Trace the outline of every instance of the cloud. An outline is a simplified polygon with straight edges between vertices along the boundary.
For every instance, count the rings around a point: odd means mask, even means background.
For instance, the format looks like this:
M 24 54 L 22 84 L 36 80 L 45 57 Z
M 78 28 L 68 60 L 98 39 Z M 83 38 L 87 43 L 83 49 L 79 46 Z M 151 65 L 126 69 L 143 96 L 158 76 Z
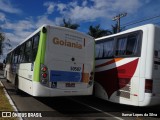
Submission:
M 17 22 L 9 22 L 9 20 L 6 20 L 5 24 L 1 25 L 1 28 L 5 28 L 5 33 L 6 39 L 9 39 L 10 40 L 13 47 L 24 40 L 25 38 L 33 32 L 33 30 L 37 29 L 36 28 L 33 23 L 32 21 L 28 20 L 20 20 Z
M 0 26 L 1 28 L 5 28 L 5 33 L 6 39 L 10 39 L 12 44 L 14 45 L 12 46 L 14 46 L 21 42 L 31 34 L 37 29 L 43 25 L 46 24 L 55 25 L 53 20 L 50 20 L 47 15 L 41 15 L 43 16 L 39 16 L 33 19 L 32 17 L 24 19 L 25 20 L 20 20 L 16 22 L 13 22 L 9 20 L 6 20 L 5 23 Z
M 54 11 L 59 13 L 60 15 L 61 16 L 57 18 L 55 18 L 55 21 L 59 21 L 60 19 L 60 17 L 62 18 L 69 18 L 73 21 L 77 22 L 86 21 L 93 21 L 97 19 L 110 19 L 118 13 L 122 12 L 126 12 L 130 14 L 132 14 L 136 12 L 142 5 L 141 1 L 139 0 L 102 0 L 85 0 L 80 2 L 76 1 L 68 2 L 67 4 L 52 2 L 45 2 L 44 5 L 49 7 L 47 9 L 47 10 L 49 14 L 50 13 L 48 9 L 50 8 L 52 12 Z M 49 6 L 55 6 L 53 7 L 49 8 L 51 7 Z M 144 1 L 148 1 L 150 0 L 146 0 Z
M 107 22 L 107 19 L 111 19 L 116 14 L 123 11 L 127 12 L 131 14 L 137 11 L 142 5 L 142 3 L 138 0 L 111 0 L 113 1 L 107 0 L 85 0 L 80 2 L 77 0 L 78 1 L 73 1 L 66 4 L 59 2 L 58 3 L 54 2 L 46 2 L 42 5 L 47 8 L 47 12 L 42 15 L 40 15 L 36 17 L 31 16 L 30 18 L 25 18 L 24 20 L 20 20 L 16 22 L 11 22 L 13 21 L 6 20 L 5 14 L 1 13 L 0 14 L 0 21 L 4 21 L 5 19 L 5 23 L 2 25 L 2 28 L 6 28 L 6 36 L 12 41 L 16 44 L 17 42 L 17 44 L 23 40 L 29 35 L 36 29 L 44 24 L 57 25 L 61 25 L 63 21 L 63 18 L 70 19 L 74 22 L 84 22 L 95 21 L 98 19 L 103 19 Z M 0 2 L 0 6 L 2 5 L 6 6 L 10 6 L 10 10 L 8 10 L 8 13 L 11 9 L 15 12 L 12 13 L 18 13 L 19 9 L 14 7 L 10 4 L 9 0 L 1 0 Z M 52 20 L 51 21 L 50 17 L 55 11 L 58 17 L 56 17 Z M 148 2 L 149 0 L 144 0 Z
M 64 11 L 67 7 L 67 5 L 62 3 L 58 3 L 60 4 L 57 4 L 57 8 L 60 13 Z
M 54 25 L 54 21 L 49 19 L 47 15 L 41 15 L 43 16 L 38 16 L 37 18 L 37 22 L 35 23 L 36 27 L 39 27 L 45 24 Z
M 151 2 L 151 0 L 145 0 L 144 2 L 147 4 Z
M 13 22 L 5 21 L 7 22 L 3 25 L 1 26 L 4 28 L 9 30 L 20 31 L 31 30 L 35 28 L 36 27 L 34 27 L 32 22 L 27 20 L 20 20 L 17 22 Z
M 88 0 L 84 0 L 82 3 L 82 6 L 86 6 L 88 2 L 86 1 Z
M 47 15 L 41 15 L 43 16 L 39 16 L 33 19 L 33 17 L 27 18 L 23 20 L 19 20 L 16 22 L 11 21 L 9 20 L 5 20 L 5 21 L 0 27 L 2 27 L 5 32 L 6 39 L 5 42 L 8 38 L 10 41 L 10 45 L 11 43 L 12 47 L 5 47 L 4 52 L 4 56 L 3 54 L 2 58 L 5 58 L 6 55 L 9 51 L 10 50 L 17 46 L 19 44 L 23 41 L 37 29 L 44 24 L 47 24 L 54 25 L 54 21 L 50 20 Z M 3 60 L 1 59 L 0 59 L 1 62 Z M 1 16 L 1 12 L 0 14 Z
M 0 12 L 0 21 L 4 22 L 6 19 L 5 14 Z
M 47 7 L 47 14 L 52 14 L 54 10 L 55 4 L 52 2 L 45 2 L 43 5 Z
M 140 0 L 120 0 L 116 1 L 112 3 L 110 3 L 110 7 L 114 8 L 113 11 L 117 11 L 122 12 L 120 11 L 124 12 L 124 11 L 132 14 L 133 13 L 137 12 L 137 10 L 142 6 L 142 2 L 141 4 Z
M 0 10 L 8 13 L 14 13 L 15 14 L 23 12 L 22 11 L 11 4 L 9 0 L 0 0 Z

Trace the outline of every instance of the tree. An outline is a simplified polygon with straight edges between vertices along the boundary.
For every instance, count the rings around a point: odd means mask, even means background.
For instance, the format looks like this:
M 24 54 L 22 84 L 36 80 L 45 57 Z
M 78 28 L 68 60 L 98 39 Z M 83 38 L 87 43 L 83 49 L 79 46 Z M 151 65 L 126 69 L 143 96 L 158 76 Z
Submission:
M 118 24 L 117 23 L 114 25 L 112 25 L 112 32 L 111 30 L 112 34 L 118 33 L 117 28 L 118 28 Z M 120 31 L 119 32 L 123 31 L 125 28 L 126 27 L 120 27 Z
M 100 28 L 100 25 L 92 26 L 92 24 L 89 28 L 89 30 L 88 34 L 93 37 L 96 38 L 109 35 L 112 34 L 109 30 L 105 30 Z
M 79 26 L 79 25 L 75 23 L 76 24 L 72 24 L 71 20 L 69 19 L 67 22 L 64 18 L 63 20 L 63 24 L 60 26 L 65 27 L 76 30 Z
M 0 33 L 0 55 L 2 55 L 3 51 L 3 43 L 5 39 L 5 35 L 1 32 Z
M 3 51 L 6 51 L 11 50 L 12 46 L 9 39 L 6 39 L 5 34 L 1 31 L 0 32 L 0 57 L 5 57 L 3 55 Z M 1 30 L 1 27 L 0 29 Z

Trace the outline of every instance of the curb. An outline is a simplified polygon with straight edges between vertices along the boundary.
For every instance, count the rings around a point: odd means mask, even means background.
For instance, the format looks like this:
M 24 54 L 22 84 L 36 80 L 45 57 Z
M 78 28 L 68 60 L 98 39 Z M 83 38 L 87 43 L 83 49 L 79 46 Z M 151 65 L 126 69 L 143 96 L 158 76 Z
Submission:
M 6 96 L 8 100 L 15 112 L 18 111 L 17 107 L 16 107 L 11 98 L 7 92 L 4 86 L 0 80 L 0 86 L 4 87 L 3 88 L 3 92 L 4 90 L 5 96 Z M 23 118 L 21 117 L 19 117 L 19 120 L 23 120 Z

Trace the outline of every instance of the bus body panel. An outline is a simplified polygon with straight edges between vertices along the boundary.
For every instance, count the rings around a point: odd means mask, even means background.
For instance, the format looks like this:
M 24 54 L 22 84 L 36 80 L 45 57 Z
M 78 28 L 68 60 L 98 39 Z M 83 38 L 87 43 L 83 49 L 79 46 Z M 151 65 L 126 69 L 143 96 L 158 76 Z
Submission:
M 140 77 L 139 81 L 139 85 L 138 89 L 139 93 L 138 92 L 139 101 L 143 101 L 145 97 L 145 93 L 144 95 L 145 91 L 144 90 L 145 86 L 145 82 L 146 68 L 146 61 L 147 51 L 148 47 L 147 49 L 148 41 L 147 43 L 148 39 L 148 29 L 147 27 L 144 27 L 140 29 L 143 31 L 142 35 L 143 33 L 142 37 L 141 50 L 141 55 L 139 59 L 139 64 L 140 70 L 139 77 Z
M 87 89 L 79 89 L 73 90 L 67 89 L 69 90 L 65 89 L 66 90 L 62 89 L 54 89 L 53 91 L 53 88 L 45 87 L 41 84 L 37 82 L 33 82 L 33 94 L 31 95 L 36 96 L 48 97 L 57 96 L 70 96 L 85 95 L 90 95 L 92 93 L 92 89 L 91 88 L 86 90 Z
M 83 89 L 89 89 L 89 91 L 92 91 L 93 87 L 93 85 L 89 86 L 88 84 L 90 80 L 90 73 L 93 72 L 94 58 L 94 54 L 89 54 L 94 52 L 94 46 L 93 41 L 90 37 L 79 34 L 79 33 L 67 30 L 55 28 L 52 28 L 48 26 L 47 30 L 48 34 L 47 35 L 46 50 L 44 64 L 45 65 L 47 66 L 48 70 L 49 87 L 52 87 L 52 84 L 56 82 L 56 88 L 53 89 L 74 90 L 75 92 L 79 90 L 84 91 Z M 89 94 L 87 95 L 92 95 L 92 92 L 87 92 L 83 95 Z M 69 84 L 73 84 L 73 87 L 68 86 Z M 71 92 L 67 94 L 73 95 L 71 94 L 75 94 Z M 74 93 L 78 95 L 80 93 Z
M 159 87 L 160 83 L 160 73 L 159 75 L 160 69 L 160 63 L 160 48 L 159 50 L 160 42 L 160 28 L 154 25 L 150 24 L 130 29 L 120 33 L 113 35 L 96 39 L 96 43 L 99 44 L 103 43 L 105 46 L 105 41 L 110 41 L 113 37 L 115 41 L 117 41 L 121 38 L 131 35 L 135 32 L 141 31 L 141 37 L 139 45 L 140 49 L 139 50 L 139 56 L 135 57 L 134 56 L 130 57 L 125 56 L 123 57 L 117 57 L 109 59 L 98 59 L 96 60 L 95 79 L 95 94 L 96 96 L 109 101 L 118 103 L 131 105 L 138 106 L 149 106 L 153 105 L 160 104 L 160 91 Z M 114 43 L 118 44 L 118 42 Z
M 104 64 L 103 60 L 97 60 L 96 63 L 96 68 L 95 73 L 96 71 L 95 79 L 96 81 L 95 86 L 96 96 L 100 97 L 101 98 L 107 99 L 110 101 L 115 102 L 119 102 L 124 103 L 121 101 L 126 101 L 125 103 L 136 105 L 138 101 L 138 95 L 137 97 L 139 90 L 138 91 L 139 81 L 139 66 L 138 59 L 140 58 L 136 57 L 138 58 L 125 58 L 118 61 L 119 60 L 114 60 L 118 62 L 113 62 L 113 63 L 109 65 L 108 64 L 102 67 L 102 66 L 99 65 L 103 64 Z M 130 88 L 134 86 L 135 90 Z M 109 59 L 109 62 L 110 61 L 114 59 Z M 102 63 L 100 64 L 100 61 L 102 61 Z M 100 66 L 98 69 L 98 65 Z M 103 90 L 105 87 L 105 91 Z M 104 59 L 107 61 L 108 61 L 108 60 Z M 135 82 L 130 82 L 133 81 Z M 106 91 L 108 92 L 105 92 Z
M 32 63 L 22 63 L 24 64 L 17 65 L 18 69 L 17 73 L 19 82 L 18 86 L 19 84 L 19 89 L 23 90 L 23 91 L 27 92 L 27 93 L 32 95 L 33 90 L 32 92 L 33 86 L 32 87 L 33 75 L 33 71 L 31 70 L 32 66 Z
M 156 103 L 160 101 L 160 88 L 159 90 L 160 82 L 160 27 L 157 27 L 157 25 L 154 29 L 155 33 L 154 31 L 154 40 L 155 40 L 154 44 L 153 59 L 153 65 L 152 69 L 153 71 L 152 75 L 153 73 L 152 77 L 153 81 L 152 97 L 155 102 Z M 157 101 L 154 100 L 158 99 L 157 100 Z
M 160 82 L 159 74 L 160 70 L 158 69 L 159 65 L 157 64 L 158 61 L 157 60 L 159 59 L 157 55 L 157 57 L 155 57 L 156 51 L 158 51 L 160 43 L 159 36 L 160 38 L 160 28 L 156 26 L 152 25 L 149 25 L 146 34 L 148 35 L 143 35 L 148 37 L 145 39 L 149 39 L 147 41 L 146 50 L 145 55 L 146 53 L 146 58 L 142 56 L 141 57 L 145 63 L 145 76 L 143 77 L 141 77 L 141 89 L 139 91 L 141 92 L 139 101 L 139 106 L 150 106 L 158 104 L 160 104 L 159 102 L 160 98 L 160 92 L 159 88 Z M 144 88 L 145 88 L 146 81 L 150 81 L 152 83 L 151 86 L 152 88 L 151 92 L 147 93 L 146 93 Z M 141 65 L 142 70 L 140 71 L 144 70 L 143 67 L 143 65 Z M 144 96 L 143 100 L 142 97 L 142 96 Z M 143 44 L 145 44 L 144 42 Z
M 145 78 L 148 79 L 152 79 L 153 66 L 153 62 L 154 48 L 154 40 L 155 42 L 154 38 L 154 34 L 155 30 L 154 31 L 154 26 L 148 26 L 148 30 L 147 35 L 148 33 L 147 39 L 149 40 L 146 41 L 147 43 L 146 49 L 147 47 L 146 52 L 146 59 L 144 58 L 142 59 L 145 59 L 145 67 L 146 65 L 145 74 Z M 145 43 L 145 40 L 144 41 Z

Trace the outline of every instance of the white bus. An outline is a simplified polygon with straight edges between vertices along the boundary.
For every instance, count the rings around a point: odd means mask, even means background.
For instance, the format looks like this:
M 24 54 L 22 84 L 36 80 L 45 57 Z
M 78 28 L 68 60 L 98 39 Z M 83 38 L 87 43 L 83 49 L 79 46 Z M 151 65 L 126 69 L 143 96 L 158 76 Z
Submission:
M 15 86 L 17 92 L 21 90 L 33 96 L 62 96 L 85 95 L 90 95 L 92 94 L 94 74 L 94 49 L 95 43 L 93 38 L 89 36 L 71 29 L 66 28 L 47 25 L 44 25 L 37 30 L 16 47 L 7 54 L 6 61 L 6 65 L 4 75 L 8 81 L 11 81 Z
M 136 106 L 150 106 L 160 104 L 160 27 L 150 24 L 134 28 L 112 35 L 103 37 L 96 39 L 96 54 L 95 77 L 95 95 L 98 97 L 112 102 Z

